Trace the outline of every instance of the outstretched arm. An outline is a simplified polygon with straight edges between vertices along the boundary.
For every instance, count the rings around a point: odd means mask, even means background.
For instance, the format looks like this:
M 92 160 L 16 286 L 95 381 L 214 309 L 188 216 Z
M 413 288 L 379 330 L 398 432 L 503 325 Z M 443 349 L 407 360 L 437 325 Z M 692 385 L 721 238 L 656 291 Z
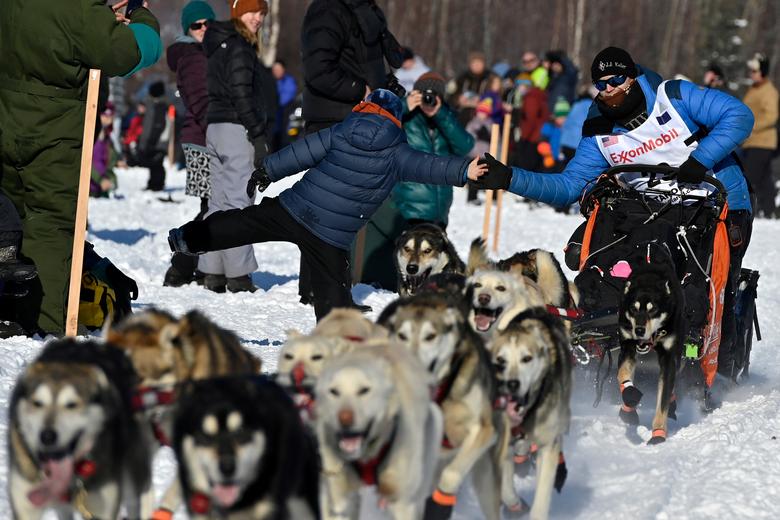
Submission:
M 463 186 L 465 178 L 470 159 L 452 156 L 438 156 L 414 150 L 407 143 L 400 144 L 395 154 L 395 163 L 400 181 L 418 183 Z
M 558 207 L 566 206 L 576 201 L 588 184 L 598 178 L 599 174 L 610 165 L 602 155 L 595 141 L 596 137 L 588 137 L 581 140 L 574 157 L 560 174 L 553 174 L 529 171 L 519 168 L 512 168 L 512 178 L 508 191 L 522 196 Z
M 326 128 L 296 141 L 275 153 L 268 155 L 264 160 L 264 167 L 271 180 L 275 181 L 308 169 L 316 165 L 325 157 L 331 146 L 331 128 Z

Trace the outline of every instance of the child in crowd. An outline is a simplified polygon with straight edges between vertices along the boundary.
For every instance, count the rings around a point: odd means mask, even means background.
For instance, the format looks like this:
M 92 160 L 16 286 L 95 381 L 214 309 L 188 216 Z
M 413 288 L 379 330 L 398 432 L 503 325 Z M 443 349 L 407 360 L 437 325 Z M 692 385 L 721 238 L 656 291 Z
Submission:
M 111 138 L 115 113 L 114 105 L 109 101 L 106 107 L 100 115 L 101 126 L 98 137 L 94 144 L 93 151 L 92 170 L 90 184 L 90 196 L 95 197 L 108 197 L 110 191 L 116 190 L 116 175 L 114 170 L 118 157 Z
M 268 241 L 283 241 L 295 243 L 313 270 L 312 285 L 316 318 L 321 320 L 333 307 L 351 307 L 349 250 L 356 234 L 388 196 L 395 185 L 401 181 L 463 186 L 467 179 L 475 180 L 485 171 L 485 167 L 461 157 L 440 157 L 413 150 L 407 143 L 400 121 L 403 113 L 402 101 L 390 91 L 378 89 L 368 95 L 343 122 L 296 141 L 289 146 L 265 158 L 262 167 L 254 172 L 246 189 L 252 197 L 256 187 L 262 192 L 273 182 L 308 169 L 302 179 L 276 197 L 263 199 L 259 205 L 218 212 L 199 222 L 190 222 L 169 232 L 169 243 L 173 251 L 194 254 Z
M 483 157 L 485 153 L 489 152 L 490 146 L 493 106 L 493 100 L 489 97 L 483 97 L 477 105 L 475 115 L 467 124 L 466 129 L 475 139 L 475 143 L 469 156 L 475 158 Z M 478 190 L 469 184 L 467 196 L 467 202 L 474 205 L 478 205 L 482 203 L 478 197 Z

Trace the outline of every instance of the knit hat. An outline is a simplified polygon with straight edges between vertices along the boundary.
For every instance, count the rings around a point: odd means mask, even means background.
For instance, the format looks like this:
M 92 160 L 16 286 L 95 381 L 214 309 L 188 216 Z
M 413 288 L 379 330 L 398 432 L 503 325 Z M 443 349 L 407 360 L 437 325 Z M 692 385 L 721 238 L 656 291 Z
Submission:
M 493 111 L 493 99 L 489 97 L 485 97 L 480 100 L 476 107 L 476 113 L 482 113 L 488 115 L 492 115 Z
M 205 19 L 210 21 L 216 18 L 214 11 L 207 2 L 200 0 L 193 0 L 184 6 L 181 17 L 182 28 L 185 35 L 188 33 L 189 27 L 191 24 L 199 20 Z
M 161 80 L 156 82 L 152 83 L 149 87 L 148 91 L 150 96 L 154 98 L 159 98 L 165 96 L 165 84 Z
M 444 98 L 446 87 L 446 79 L 436 72 L 426 72 L 419 77 L 413 85 L 413 89 L 424 93 L 427 90 L 431 90 L 437 94 L 440 98 Z
M 110 116 L 114 116 L 116 112 L 116 109 L 114 103 L 110 101 L 107 101 L 105 106 L 102 112 L 101 111 L 101 115 Z
M 403 106 L 400 98 L 390 91 L 385 89 L 375 89 L 366 97 L 365 101 L 376 104 L 387 111 L 399 120 L 403 117 Z
M 259 11 L 266 15 L 268 11 L 268 5 L 266 0 L 228 0 L 231 7 L 231 19 L 239 19 L 244 13 Z
M 523 85 L 530 86 L 534 85 L 530 74 L 524 72 L 517 75 L 514 81 L 515 85 L 518 86 Z
M 637 69 L 635 64 L 628 52 L 623 49 L 615 47 L 607 47 L 598 53 L 594 59 L 591 68 L 592 81 L 596 81 L 605 76 L 614 75 L 626 75 L 631 78 L 636 78 L 637 74 Z
M 563 97 L 559 97 L 556 101 L 554 105 L 553 112 L 553 117 L 557 118 L 560 117 L 567 117 L 571 109 L 571 106 L 567 100 Z

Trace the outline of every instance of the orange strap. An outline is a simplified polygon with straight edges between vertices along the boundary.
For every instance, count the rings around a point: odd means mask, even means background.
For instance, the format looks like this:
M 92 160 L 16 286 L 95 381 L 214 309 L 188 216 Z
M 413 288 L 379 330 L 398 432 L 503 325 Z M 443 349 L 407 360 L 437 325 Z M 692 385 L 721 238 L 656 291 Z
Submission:
M 622 404 L 621 407 L 622 411 L 630 413 L 631 412 L 633 412 L 637 409 L 634 407 L 630 407 L 624 404 Z
M 161 508 L 154 511 L 151 517 L 151 520 L 173 520 L 173 512 L 163 508 Z
M 662 429 L 654 429 L 652 432 L 652 437 L 661 437 L 665 439 L 666 437 L 666 430 Z
M 447 506 L 455 506 L 456 502 L 456 495 L 447 494 L 437 489 L 433 493 L 432 500 L 436 503 L 440 505 Z
M 565 460 L 563 452 L 560 452 L 559 457 L 558 465 L 559 464 L 565 464 Z
M 701 360 L 701 365 L 707 387 L 711 387 L 714 381 L 717 370 L 718 356 L 721 339 L 721 325 L 724 308 L 725 290 L 729 272 L 730 260 L 730 245 L 725 222 L 728 214 L 728 205 L 724 204 L 715 233 L 713 248 L 712 266 L 710 275 L 714 289 L 709 293 L 710 305 L 704 335 L 704 348 L 705 354 Z
M 591 214 L 589 215 L 588 220 L 584 234 L 583 239 L 580 256 L 579 270 L 581 271 L 585 266 L 586 261 L 590 254 L 590 247 L 593 229 L 594 229 L 596 220 L 600 206 L 599 202 L 597 201 Z

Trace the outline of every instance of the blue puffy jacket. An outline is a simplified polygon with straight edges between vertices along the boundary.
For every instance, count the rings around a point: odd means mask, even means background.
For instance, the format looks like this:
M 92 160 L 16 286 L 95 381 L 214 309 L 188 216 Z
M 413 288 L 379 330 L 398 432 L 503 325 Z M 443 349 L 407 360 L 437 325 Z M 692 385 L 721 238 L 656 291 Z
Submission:
M 688 81 L 677 80 L 667 83 L 667 91 L 673 105 L 693 133 L 702 128 L 706 129 L 707 135 L 699 141 L 698 146 L 690 155 L 712 171 L 715 177 L 723 183 L 728 193 L 729 208 L 733 210 L 751 210 L 747 183 L 741 169 L 731 154 L 739 144 L 750 135 L 753 125 L 753 114 L 747 106 L 736 98 L 717 90 L 700 87 Z M 513 174 L 509 190 L 514 193 L 555 206 L 564 207 L 578 200 L 583 191 L 609 164 L 600 152 L 595 136 L 584 136 L 577 148 L 575 156 L 560 175 L 552 175 L 513 168 Z M 657 88 L 663 80 L 655 72 L 639 67 L 640 73 L 637 80 L 643 91 L 650 112 L 655 102 Z M 594 101 L 589 114 L 589 119 L 598 117 L 600 113 Z M 625 134 L 628 130 L 616 124 L 612 132 Z
M 284 208 L 301 224 L 325 242 L 339 248 L 348 250 L 356 234 L 385 200 L 399 180 L 430 184 L 464 185 L 469 159 L 457 157 L 440 157 L 413 150 L 408 144 L 404 132 L 396 122 L 384 116 L 372 113 L 353 112 L 343 122 L 294 142 L 289 146 L 267 157 L 264 164 L 271 180 L 275 181 L 304 170 L 309 169 L 302 179 L 280 194 L 279 199 Z

